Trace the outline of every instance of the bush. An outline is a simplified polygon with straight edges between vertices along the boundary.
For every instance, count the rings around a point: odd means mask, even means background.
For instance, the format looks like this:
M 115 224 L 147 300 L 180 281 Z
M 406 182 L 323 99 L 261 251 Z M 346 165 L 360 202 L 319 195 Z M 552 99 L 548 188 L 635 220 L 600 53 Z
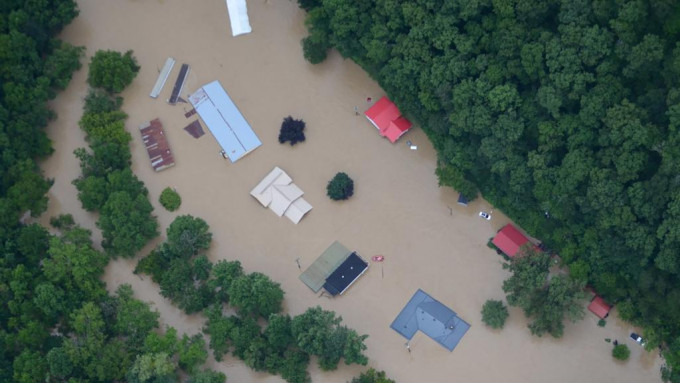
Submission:
M 100 50 L 95 53 L 91 60 L 89 71 L 88 82 L 91 86 L 102 88 L 110 92 L 118 93 L 128 86 L 136 76 L 140 68 L 132 54 L 131 50 L 127 51 L 124 55 L 119 52 L 109 50 L 105 51 Z
M 327 185 L 327 196 L 333 200 L 345 200 L 352 196 L 354 189 L 354 185 L 353 181 L 347 174 L 343 172 L 338 172 L 334 177 Z
M 69 230 L 75 226 L 75 222 L 71 214 L 62 214 L 58 216 L 50 218 L 50 225 L 57 229 L 64 230 Z
M 482 321 L 488 326 L 495 329 L 502 329 L 504 326 L 504 324 L 509 315 L 507 308 L 502 301 L 492 300 L 487 300 L 483 306 L 481 313 L 482 313 Z
M 298 120 L 294 119 L 289 115 L 288 117 L 284 118 L 280 131 L 278 139 L 281 144 L 289 141 L 292 146 L 299 142 L 305 142 L 304 128 L 305 130 L 305 122 L 302 120 Z
M 598 322 L 598 326 L 601 327 L 605 327 L 606 325 L 606 321 L 604 319 L 600 319 Z
M 615 346 L 614 347 L 612 351 L 612 355 L 615 359 L 619 360 L 624 361 L 628 359 L 630 355 L 630 351 L 627 345 L 623 344 L 619 344 Z
M 181 204 L 181 198 L 179 194 L 175 191 L 169 187 L 166 187 L 160 195 L 159 200 L 160 204 L 167 210 L 172 212 L 178 209 Z

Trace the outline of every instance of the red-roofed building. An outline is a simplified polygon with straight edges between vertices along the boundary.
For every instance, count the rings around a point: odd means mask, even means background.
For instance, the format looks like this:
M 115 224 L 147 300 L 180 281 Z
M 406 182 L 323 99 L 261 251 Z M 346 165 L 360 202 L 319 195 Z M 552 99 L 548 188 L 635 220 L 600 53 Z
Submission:
M 492 241 L 494 245 L 509 257 L 514 257 L 522 246 L 529 242 L 528 238 L 521 233 L 517 228 L 510 224 L 508 224 L 499 231 Z
M 383 97 L 364 113 L 368 119 L 379 131 L 381 136 L 388 138 L 393 143 L 397 141 L 402 135 L 412 127 L 412 123 L 400 115 L 401 113 L 395 104 L 385 97 Z
M 588 309 L 601 319 L 605 319 L 609 314 L 610 309 L 611 311 L 612 306 L 608 304 L 599 296 L 595 296 L 591 302 L 588 306 Z

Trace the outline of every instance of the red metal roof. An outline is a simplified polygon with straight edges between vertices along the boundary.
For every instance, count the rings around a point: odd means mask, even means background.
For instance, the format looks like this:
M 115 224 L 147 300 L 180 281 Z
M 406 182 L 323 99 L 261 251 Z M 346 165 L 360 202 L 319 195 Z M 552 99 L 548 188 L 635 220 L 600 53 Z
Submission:
M 499 231 L 492 241 L 493 244 L 510 257 L 514 257 L 518 252 L 520 248 L 529 241 L 527 237 L 522 234 L 519 230 L 509 223 Z
M 588 306 L 588 309 L 600 318 L 603 319 L 607 317 L 612 306 L 608 304 L 600 297 L 596 296 L 591 302 Z
M 387 138 L 393 143 L 402 135 L 412 127 L 412 123 L 400 115 L 401 113 L 395 104 L 385 97 L 384 96 L 365 112 L 365 115 L 373 124 L 379 130 L 381 135 Z

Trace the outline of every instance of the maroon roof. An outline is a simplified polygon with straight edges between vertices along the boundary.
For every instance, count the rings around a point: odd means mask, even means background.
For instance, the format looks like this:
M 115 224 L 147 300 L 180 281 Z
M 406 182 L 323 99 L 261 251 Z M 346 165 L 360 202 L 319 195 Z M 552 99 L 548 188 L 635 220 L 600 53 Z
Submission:
M 160 171 L 174 165 L 174 159 L 171 152 L 163 130 L 163 127 L 159 119 L 155 119 L 143 124 L 139 127 L 145 147 L 149 156 L 152 166 L 155 171 Z
M 527 237 L 522 234 L 519 230 L 509 223 L 499 231 L 492 241 L 493 244 L 510 257 L 514 257 L 518 252 L 521 247 L 529 241 Z
M 588 309 L 600 318 L 603 319 L 607 317 L 612 306 L 608 304 L 599 296 L 595 296 L 595 297 L 588 306 Z

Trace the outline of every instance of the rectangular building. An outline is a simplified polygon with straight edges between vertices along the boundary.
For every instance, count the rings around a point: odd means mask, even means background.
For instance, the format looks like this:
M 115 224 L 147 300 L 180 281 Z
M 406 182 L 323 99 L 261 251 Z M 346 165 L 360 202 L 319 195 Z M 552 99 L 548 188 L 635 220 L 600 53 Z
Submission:
M 235 162 L 261 145 L 261 142 L 241 113 L 218 81 L 213 81 L 199 89 L 188 98 L 190 102 L 232 163 Z

